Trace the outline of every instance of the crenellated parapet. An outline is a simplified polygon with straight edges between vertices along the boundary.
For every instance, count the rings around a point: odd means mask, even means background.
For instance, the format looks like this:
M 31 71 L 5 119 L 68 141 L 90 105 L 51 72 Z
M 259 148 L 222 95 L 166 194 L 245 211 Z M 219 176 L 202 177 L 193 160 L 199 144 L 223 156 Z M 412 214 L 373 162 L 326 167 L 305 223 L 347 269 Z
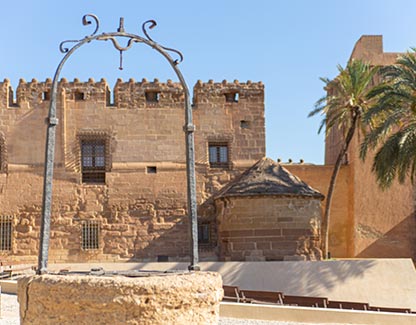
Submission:
M 182 109 L 184 105 L 184 93 L 180 83 L 169 80 L 160 83 L 158 79 L 151 81 L 144 79 L 137 83 L 133 78 L 126 82 L 121 79 L 117 80 L 112 93 L 110 87 L 105 79 L 96 82 L 91 78 L 85 83 L 76 78 L 72 81 L 63 78 L 59 81 L 57 99 L 62 100 L 69 104 L 73 103 L 77 107 L 83 107 L 88 108 L 89 104 L 99 105 L 104 108 L 110 106 L 119 109 L 164 108 L 177 108 Z M 228 105 L 250 103 L 264 103 L 264 86 L 262 82 L 253 82 L 249 81 L 242 83 L 236 80 L 232 82 L 223 81 L 218 83 L 211 80 L 205 83 L 199 80 L 194 87 L 193 100 L 194 104 Z M 20 79 L 16 92 L 15 100 L 11 85 L 8 79 L 0 83 L 0 102 L 1 108 L 15 107 L 26 108 L 47 108 L 51 98 L 51 92 L 52 80 L 49 78 L 42 82 L 32 78 L 30 82 Z
M 106 81 L 103 79 L 97 83 L 93 79 L 89 79 L 88 82 L 81 82 L 77 79 L 71 82 L 69 82 L 64 78 L 60 80 L 58 87 L 58 101 L 61 97 L 59 96 L 62 94 L 65 101 L 84 101 L 103 102 L 103 105 L 108 101 L 110 90 Z M 20 79 L 16 92 L 16 101 L 13 105 L 22 108 L 48 107 L 51 97 L 52 80 L 49 78 L 43 82 L 33 79 L 28 83 L 24 79 Z M 11 87 L 9 89 L 9 106 L 11 106 L 13 95 Z
M 71 82 L 69 82 L 64 78 L 60 80 L 59 87 L 63 90 L 66 101 L 87 102 L 102 103 L 104 107 L 110 103 L 110 88 L 107 83 L 105 79 L 102 78 L 101 80 L 97 82 L 91 77 L 87 82 L 81 82 L 77 77 Z
M 9 106 L 13 104 L 13 91 L 11 87 L 10 81 L 8 79 L 4 79 L 4 81 L 0 83 L 0 109 L 8 108 Z
M 19 84 L 16 90 L 16 100 L 15 105 L 22 108 L 35 108 L 41 104 L 45 101 L 49 100 L 50 89 L 53 81 L 49 78 L 43 82 L 33 79 L 29 82 L 27 82 L 23 79 L 19 79 Z
M 194 104 L 196 105 L 202 103 L 229 104 L 244 102 L 264 102 L 264 86 L 262 82 L 253 82 L 249 80 L 246 82 L 239 82 L 238 80 L 234 80 L 234 82 L 229 82 L 225 80 L 221 82 L 214 82 L 212 79 L 205 83 L 200 80 L 194 85 Z
M 144 79 L 140 82 L 135 82 L 135 80 L 131 78 L 128 82 L 124 82 L 119 78 L 114 88 L 114 106 L 124 109 L 141 108 L 184 108 L 184 93 L 180 83 L 169 80 L 165 83 L 162 83 L 157 79 L 151 82 Z
M 72 81 L 63 78 L 59 81 L 58 90 L 58 100 L 62 99 L 67 103 L 75 103 L 77 107 L 83 107 L 89 104 L 97 104 L 103 107 L 110 106 L 114 106 L 118 108 L 132 109 L 145 108 L 184 108 L 184 95 L 181 84 L 170 80 L 164 83 L 160 82 L 157 78 L 150 82 L 144 79 L 140 82 L 135 82 L 132 78 L 127 82 L 118 79 L 114 88 L 113 94 L 111 94 L 111 90 L 105 79 L 96 82 L 91 78 L 86 82 L 82 82 L 76 78 Z M 51 97 L 51 92 L 52 80 L 48 78 L 43 83 L 33 78 L 30 82 L 20 79 L 16 92 L 16 100 L 13 102 L 13 90 L 8 79 L 0 83 L 0 103 L 2 108 L 14 106 L 24 108 L 47 107 Z

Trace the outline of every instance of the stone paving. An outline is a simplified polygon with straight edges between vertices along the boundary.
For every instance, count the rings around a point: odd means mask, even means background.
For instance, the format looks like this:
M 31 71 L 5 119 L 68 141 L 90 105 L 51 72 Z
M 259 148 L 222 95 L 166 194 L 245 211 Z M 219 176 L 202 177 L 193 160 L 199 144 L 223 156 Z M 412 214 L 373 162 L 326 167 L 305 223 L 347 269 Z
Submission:
M 19 311 L 19 306 L 17 300 L 17 296 L 12 294 L 6 294 L 2 293 L 1 296 L 1 313 L 0 324 L 5 325 L 16 325 L 20 324 Z

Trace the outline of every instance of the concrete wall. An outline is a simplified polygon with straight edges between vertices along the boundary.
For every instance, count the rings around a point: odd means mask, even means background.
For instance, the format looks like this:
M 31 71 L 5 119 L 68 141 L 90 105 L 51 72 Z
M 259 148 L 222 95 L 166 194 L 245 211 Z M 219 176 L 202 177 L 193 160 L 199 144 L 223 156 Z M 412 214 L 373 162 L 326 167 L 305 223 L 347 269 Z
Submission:
M 209 271 L 221 273 L 224 285 L 237 285 L 243 290 L 279 291 L 289 295 L 328 297 L 331 300 L 345 301 L 366 302 L 373 306 L 386 307 L 409 308 L 416 312 L 416 274 L 415 267 L 411 259 L 349 259 L 345 260 L 316 261 L 242 262 L 201 262 L 200 266 L 203 271 Z M 73 271 L 88 271 L 92 268 L 103 267 L 106 271 L 121 270 L 186 270 L 190 263 L 139 263 L 89 264 L 70 264 L 50 265 L 50 270 L 56 271 L 67 269 Z

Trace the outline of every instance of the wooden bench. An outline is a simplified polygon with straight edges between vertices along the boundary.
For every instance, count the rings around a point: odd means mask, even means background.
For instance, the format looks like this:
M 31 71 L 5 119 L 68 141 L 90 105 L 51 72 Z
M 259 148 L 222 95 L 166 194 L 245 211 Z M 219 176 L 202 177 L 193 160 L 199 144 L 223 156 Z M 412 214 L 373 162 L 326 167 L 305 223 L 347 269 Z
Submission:
M 245 290 L 241 290 L 247 302 L 256 303 L 270 303 L 283 305 L 283 295 L 281 292 L 265 291 Z
M 223 285 L 224 294 L 223 301 L 240 302 L 244 302 L 245 300 L 245 298 L 238 286 L 233 286 Z
M 369 310 L 369 304 L 367 303 L 356 302 L 340 301 L 336 301 L 330 300 L 328 303 L 327 307 L 330 308 L 340 309 L 359 310 Z
M 2 262 L 0 268 L 3 268 L 0 272 L 0 278 L 3 279 L 12 277 L 13 275 L 17 275 L 22 273 L 22 272 L 35 269 L 35 265 L 23 264 L 16 264 L 18 263 L 11 264 L 13 263 L 6 264 Z
M 411 309 L 407 308 L 403 308 L 387 307 L 378 307 L 370 306 L 369 310 L 372 311 L 386 312 L 399 313 L 411 313 Z
M 328 304 L 328 299 L 323 297 L 298 296 L 290 295 L 284 295 L 283 298 L 283 303 L 286 305 L 298 306 L 307 307 L 317 307 L 326 308 Z

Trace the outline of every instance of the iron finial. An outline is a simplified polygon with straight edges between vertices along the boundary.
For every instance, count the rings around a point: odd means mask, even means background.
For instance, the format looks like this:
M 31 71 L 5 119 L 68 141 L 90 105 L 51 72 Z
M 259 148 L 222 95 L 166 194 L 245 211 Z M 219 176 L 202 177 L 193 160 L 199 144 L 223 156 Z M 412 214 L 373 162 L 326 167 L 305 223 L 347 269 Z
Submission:
M 119 28 L 116 30 L 119 32 L 125 33 L 123 32 L 125 32 L 124 25 L 124 17 L 120 17 L 120 21 Z

